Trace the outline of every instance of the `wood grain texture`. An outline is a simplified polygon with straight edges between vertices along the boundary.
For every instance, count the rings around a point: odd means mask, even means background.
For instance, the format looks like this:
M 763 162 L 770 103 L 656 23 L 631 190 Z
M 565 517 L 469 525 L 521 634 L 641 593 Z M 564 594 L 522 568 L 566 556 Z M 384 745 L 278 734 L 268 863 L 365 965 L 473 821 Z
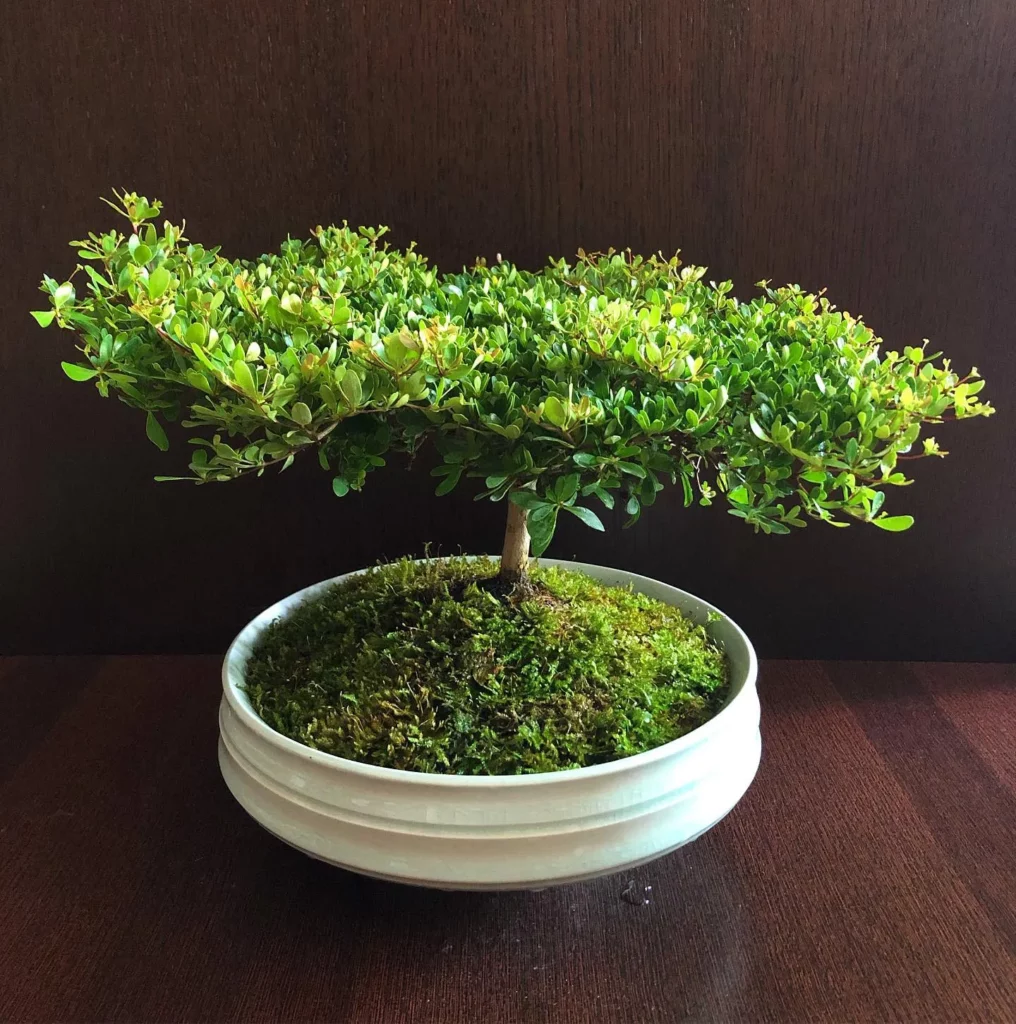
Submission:
M 612 1024 L 861 1022 L 938 1024 L 1016 1022 L 1016 883 L 1012 847 L 1016 795 L 1000 780 L 997 751 L 1012 741 L 1006 729 L 1016 703 L 1016 667 L 767 662 L 762 677 L 764 753 L 759 778 L 732 814 L 700 841 L 630 874 L 537 893 L 440 893 L 360 879 L 304 857 L 263 832 L 235 805 L 218 776 L 215 755 L 218 662 L 213 658 L 125 658 L 0 661 L 0 695 L 18 698 L 25 720 L 43 723 L 29 745 L 4 731 L 0 751 L 10 768 L 0 788 L 0 1021 L 330 1022 L 340 1024 Z M 58 715 L 50 712 L 57 681 L 69 694 Z
M 5 468 L 0 517 L 0 651 L 40 653 L 218 651 L 249 615 L 299 586 L 434 542 L 444 550 L 497 551 L 504 511 L 461 495 L 435 500 L 427 473 L 376 475 L 364 495 L 337 501 L 316 466 L 298 467 L 281 479 L 196 489 L 154 485 L 153 474 L 174 472 L 184 454 L 179 437 L 164 458 L 145 439 L 142 421 L 63 377 L 57 365 L 70 340 L 29 320 L 41 274 L 70 264 L 65 242 L 107 221 L 97 196 L 122 183 L 163 198 L 194 236 L 251 256 L 321 221 L 386 222 L 400 243 L 413 238 L 444 267 L 501 252 L 531 266 L 552 254 L 612 245 L 683 252 L 748 292 L 760 277 L 823 288 L 897 346 L 929 336 L 963 364 L 980 366 L 1002 411 L 994 419 L 941 432 L 950 459 L 918 466 L 918 482 L 889 504 L 919 514 L 907 536 L 817 527 L 788 539 L 756 537 L 718 509 L 684 509 L 670 493 L 631 531 L 594 535 L 577 523 L 564 525 L 551 553 L 648 573 L 701 594 L 735 616 L 769 655 L 1013 660 L 1016 642 L 1007 611 L 1016 603 L 1016 533 L 1010 528 L 1016 477 L 1016 349 L 1010 341 L 1016 314 L 1016 74 L 1016 6 L 1003 0 L 848 0 L 834 5 L 795 0 L 636 0 L 487 0 L 177 2 L 140 9 L 125 0 L 40 0 L 22 5 L 0 34 L 0 245 L 7 257 L 0 280 L 0 306 L 9 318 L 0 345 Z M 218 547 L 226 523 L 231 554 Z

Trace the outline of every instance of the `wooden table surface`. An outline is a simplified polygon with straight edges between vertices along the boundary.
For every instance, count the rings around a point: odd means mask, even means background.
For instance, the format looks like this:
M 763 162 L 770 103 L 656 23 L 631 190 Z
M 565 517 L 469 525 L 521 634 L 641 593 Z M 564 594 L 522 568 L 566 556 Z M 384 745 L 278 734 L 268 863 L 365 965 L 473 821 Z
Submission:
M 764 755 L 758 780 L 732 814 L 701 840 L 649 866 L 591 883 L 533 893 L 441 893 L 361 879 L 304 857 L 259 829 L 233 801 L 219 778 L 216 760 L 217 661 L 211 658 L 14 658 L 0 661 L 0 1021 L 318 1021 L 390 1024 L 537 1022 L 918 1022 L 1016 1022 L 1016 666 L 770 662 L 762 672 Z

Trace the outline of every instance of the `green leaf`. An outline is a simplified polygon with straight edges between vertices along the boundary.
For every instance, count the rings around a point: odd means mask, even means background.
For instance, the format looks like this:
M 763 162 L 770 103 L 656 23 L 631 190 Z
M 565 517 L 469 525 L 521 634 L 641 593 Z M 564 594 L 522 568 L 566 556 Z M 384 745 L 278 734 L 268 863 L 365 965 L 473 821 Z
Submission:
M 567 502 L 576 496 L 579 487 L 580 479 L 579 474 L 571 474 L 562 477 L 558 480 L 555 488 L 556 497 L 559 502 Z
M 810 470 L 800 474 L 800 479 L 812 483 L 821 484 L 826 482 L 827 475 L 824 471 L 818 470 Z
M 56 310 L 47 310 L 45 311 L 32 311 L 31 314 L 42 328 L 48 327 L 53 321 L 56 315 Z
M 307 426 L 312 422 L 313 416 L 311 411 L 308 405 L 301 401 L 294 404 L 291 409 L 291 415 L 294 420 L 302 426 Z
M 753 413 L 749 413 L 749 425 L 753 434 L 761 440 L 766 441 L 770 441 L 769 437 L 757 422 Z
M 150 299 L 154 301 L 161 297 L 166 292 L 171 280 L 171 276 L 168 270 L 163 266 L 159 266 L 150 272 L 147 281 L 147 289 Z
M 85 270 L 93 284 L 98 288 L 102 290 L 108 290 L 114 287 L 108 279 L 102 276 L 89 266 L 85 266 Z
M 577 452 L 572 457 L 574 462 L 582 468 L 592 468 L 597 464 L 598 460 L 593 454 L 582 452 Z
M 356 373 L 351 370 L 347 369 L 338 386 L 340 391 L 349 407 L 354 410 L 360 406 L 362 399 L 362 389 L 360 381 Z
M 206 353 L 200 346 L 191 346 L 192 350 L 198 359 L 214 376 L 218 377 L 218 372 Z
M 875 525 L 884 530 L 891 532 L 901 532 L 909 529 L 914 524 L 914 518 L 909 515 L 902 515 L 898 516 L 884 516 L 880 518 L 872 520 Z
M 596 514 L 591 510 L 582 506 L 575 505 L 573 506 L 565 506 L 569 512 L 573 514 L 588 526 L 601 532 L 605 532 L 605 528 L 602 522 Z
M 187 329 L 184 340 L 189 346 L 202 346 L 207 338 L 207 329 L 204 323 L 198 322 L 193 322 Z
M 235 381 L 240 387 L 243 392 L 249 397 L 256 400 L 258 398 L 258 394 L 253 376 L 250 369 L 244 361 L 238 360 L 232 364 L 233 373 Z
M 350 491 L 350 485 L 346 478 L 339 476 L 335 476 L 332 481 L 332 488 L 335 495 L 339 497 L 345 496 Z
M 690 507 L 694 500 L 694 495 L 690 478 L 687 474 L 681 472 L 681 480 L 683 492 L 683 502 L 685 507 Z
M 153 255 L 151 250 L 146 244 L 142 243 L 133 250 L 132 257 L 134 262 L 140 265 L 145 264 L 151 260 Z
M 528 489 L 518 489 L 511 492 L 510 499 L 513 503 L 527 510 L 534 510 L 543 507 L 548 507 L 549 503 L 537 495 L 535 491 Z
M 185 375 L 189 383 L 197 389 L 207 394 L 212 394 L 212 388 L 208 381 L 207 377 L 200 371 L 194 368 L 191 368 L 186 371 Z
M 162 451 L 168 450 L 169 442 L 164 430 L 153 413 L 149 412 L 146 419 L 146 433 L 150 441 L 154 444 Z
M 728 492 L 728 499 L 732 502 L 740 504 L 747 504 L 749 501 L 749 494 L 747 488 L 743 485 L 741 485 Z
M 543 417 L 552 424 L 562 429 L 567 421 L 567 414 L 564 406 L 560 400 L 555 396 L 551 395 L 544 401 Z
M 458 483 L 462 473 L 462 466 L 455 466 L 452 472 L 445 477 L 438 486 L 435 491 L 435 495 L 442 496 L 452 491 Z
M 67 362 L 61 362 L 61 366 L 65 374 L 71 379 L 75 381 L 86 381 L 95 377 L 98 375 L 98 371 L 90 367 L 85 367 Z
M 553 537 L 556 528 L 558 509 L 551 505 L 545 505 L 528 516 L 528 527 L 531 539 L 532 553 L 536 558 L 542 555 L 548 547 Z
M 613 495 L 607 490 L 600 486 L 595 486 L 592 491 L 587 493 L 593 493 L 607 509 L 613 509 L 615 505 L 615 500 Z

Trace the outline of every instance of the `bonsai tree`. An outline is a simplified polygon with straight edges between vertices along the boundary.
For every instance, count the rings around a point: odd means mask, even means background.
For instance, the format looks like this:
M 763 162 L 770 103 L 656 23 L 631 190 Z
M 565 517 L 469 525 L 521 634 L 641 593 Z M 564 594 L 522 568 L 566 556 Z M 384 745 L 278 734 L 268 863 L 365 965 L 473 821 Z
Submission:
M 529 554 L 546 550 L 562 513 L 604 529 L 588 502 L 624 507 L 632 523 L 667 483 L 680 484 L 686 504 L 724 499 L 730 513 L 765 533 L 785 534 L 813 519 L 840 527 L 859 520 L 889 531 L 906 530 L 913 517 L 882 511 L 886 490 L 909 485 L 905 461 L 946 454 L 922 427 L 993 412 L 977 398 L 982 386 L 976 368 L 962 376 L 924 344 L 888 352 L 866 324 L 796 286 L 762 289 L 749 303 L 734 299 L 730 282 L 706 282 L 705 269 L 623 251 L 579 256 L 530 273 L 504 261 L 441 275 L 411 246 L 402 252 L 383 243 L 384 228 L 317 227 L 309 240 L 287 240 L 276 254 L 235 261 L 185 238 L 183 225 L 156 224 L 161 204 L 126 192 L 110 203 L 130 226 L 71 243 L 82 261 L 68 280 L 43 278 L 51 308 L 33 314 L 41 325 L 56 324 L 75 333 L 80 358 L 62 364 L 66 374 L 145 412 L 147 435 L 160 450 L 168 448 L 165 420 L 196 430 L 188 476 L 159 478 L 217 482 L 288 465 L 312 448 L 338 496 L 362 489 L 368 471 L 383 466 L 390 451 L 411 453 L 430 440 L 439 454 L 437 494 L 447 494 L 465 478 L 481 481 L 478 497 L 506 501 L 508 512 L 500 574 L 510 584 L 523 578 Z
M 442 275 L 414 250 L 388 247 L 381 228 L 322 227 L 255 260 L 234 260 L 185 238 L 183 226 L 158 222 L 160 203 L 126 192 L 110 203 L 130 225 L 72 243 L 82 261 L 67 280 L 43 279 L 51 305 L 35 319 L 74 331 L 80 358 L 63 364 L 66 374 L 145 412 L 148 438 L 166 450 L 168 421 L 193 430 L 189 475 L 165 478 L 213 482 L 287 466 L 312 448 L 339 498 L 363 487 L 368 473 L 392 455 L 434 446 L 439 495 L 474 480 L 477 497 L 506 502 L 506 531 L 501 562 L 396 562 L 352 577 L 267 627 L 244 667 L 244 689 L 255 712 L 276 731 L 318 749 L 377 765 L 423 771 L 499 774 L 579 767 L 645 751 L 683 735 L 712 716 L 725 700 L 729 667 L 707 630 L 662 601 L 547 566 L 527 577 L 527 558 L 547 550 L 562 514 L 603 530 L 593 506 L 623 507 L 632 523 L 667 484 L 680 484 L 685 503 L 725 501 L 729 512 L 765 533 L 785 534 L 813 519 L 841 527 L 858 520 L 892 532 L 907 529 L 913 518 L 883 510 L 886 490 L 907 485 L 906 460 L 945 455 L 924 425 L 989 413 L 976 370 L 962 376 L 923 345 L 885 352 L 867 325 L 795 286 L 761 289 L 748 303 L 678 259 L 610 251 L 527 271 L 501 260 Z

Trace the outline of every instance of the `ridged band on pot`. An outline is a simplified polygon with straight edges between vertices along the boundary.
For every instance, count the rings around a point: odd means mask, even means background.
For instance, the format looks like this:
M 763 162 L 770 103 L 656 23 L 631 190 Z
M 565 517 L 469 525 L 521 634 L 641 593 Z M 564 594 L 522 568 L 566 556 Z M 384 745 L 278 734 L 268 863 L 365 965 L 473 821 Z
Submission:
M 311 856 L 360 873 L 408 883 L 450 889 L 538 888 L 612 873 L 656 858 L 698 837 L 727 814 L 745 792 L 757 771 L 760 755 L 759 706 L 756 689 L 757 660 L 749 639 L 729 617 L 695 596 L 652 579 L 616 569 L 544 558 L 540 564 L 583 572 L 609 585 L 628 585 L 683 611 L 706 626 L 727 654 L 731 677 L 730 695 L 718 715 L 685 736 L 642 754 L 591 767 L 522 776 L 465 776 L 428 774 L 372 766 L 314 750 L 274 731 L 256 715 L 242 689 L 244 667 L 257 638 L 267 625 L 353 573 L 307 587 L 262 612 L 239 633 L 225 656 L 220 717 L 219 763 L 226 783 L 240 804 L 268 831 Z

